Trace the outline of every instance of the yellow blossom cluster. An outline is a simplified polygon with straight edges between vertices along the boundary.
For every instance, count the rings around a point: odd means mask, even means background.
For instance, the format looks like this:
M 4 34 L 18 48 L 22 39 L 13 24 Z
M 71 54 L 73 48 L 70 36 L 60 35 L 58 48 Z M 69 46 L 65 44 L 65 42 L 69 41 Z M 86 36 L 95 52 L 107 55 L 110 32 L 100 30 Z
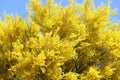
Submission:
M 19 15 L 14 16 L 6 15 L 5 13 L 4 20 L 0 20 L 0 80 L 120 80 L 120 47 L 119 49 L 120 43 L 120 23 L 113 23 L 110 19 L 116 12 L 116 10 L 110 10 L 110 0 L 107 4 L 102 4 L 98 7 L 95 7 L 93 0 L 86 0 L 81 4 L 77 3 L 73 0 L 69 0 L 69 5 L 64 7 L 59 3 L 54 3 L 54 0 L 47 0 L 46 4 L 43 4 L 42 1 L 36 0 L 30 0 L 30 1 L 27 7 L 28 11 L 28 15 L 27 19 L 22 19 Z

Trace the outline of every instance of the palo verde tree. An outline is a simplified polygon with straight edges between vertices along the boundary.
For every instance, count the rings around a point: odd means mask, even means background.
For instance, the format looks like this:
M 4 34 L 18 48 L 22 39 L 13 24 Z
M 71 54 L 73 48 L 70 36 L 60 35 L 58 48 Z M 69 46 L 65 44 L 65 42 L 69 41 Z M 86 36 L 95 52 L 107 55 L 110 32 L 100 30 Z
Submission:
M 31 0 L 27 7 L 28 11 L 28 16 L 24 21 L 21 17 L 17 15 L 15 16 L 5 15 L 4 20 L 0 20 L 0 80 L 120 80 L 120 27 L 120 23 L 116 23 L 111 20 L 111 18 L 116 12 L 116 10 L 110 10 L 110 1 L 106 4 L 102 4 L 98 7 L 94 6 L 93 0 L 86 0 L 81 4 L 79 4 L 73 0 L 69 0 L 69 4 L 65 7 L 62 6 L 61 3 L 54 3 L 54 0 L 47 0 L 46 4 L 44 4 L 38 0 Z

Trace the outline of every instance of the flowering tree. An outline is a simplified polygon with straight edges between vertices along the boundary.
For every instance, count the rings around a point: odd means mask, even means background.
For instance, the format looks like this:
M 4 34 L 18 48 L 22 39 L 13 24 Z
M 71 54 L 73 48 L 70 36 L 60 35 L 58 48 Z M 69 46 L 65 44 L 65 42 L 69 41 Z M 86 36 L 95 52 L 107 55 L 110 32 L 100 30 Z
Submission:
M 5 15 L 5 21 L 0 20 L 0 80 L 120 80 L 120 42 L 120 33 L 119 26 L 120 28 L 120 23 L 113 23 L 110 19 L 116 12 L 116 10 L 110 10 L 110 1 L 106 4 L 101 4 L 97 9 L 94 5 L 92 0 L 84 0 L 84 4 L 79 4 L 72 0 L 69 0 L 69 6 L 64 7 L 59 3 L 55 5 L 54 0 L 47 0 L 46 4 L 44 5 L 37 0 L 30 0 L 30 3 L 28 5 L 28 16 L 26 20 L 23 19 L 17 15 L 15 17 L 7 15 Z

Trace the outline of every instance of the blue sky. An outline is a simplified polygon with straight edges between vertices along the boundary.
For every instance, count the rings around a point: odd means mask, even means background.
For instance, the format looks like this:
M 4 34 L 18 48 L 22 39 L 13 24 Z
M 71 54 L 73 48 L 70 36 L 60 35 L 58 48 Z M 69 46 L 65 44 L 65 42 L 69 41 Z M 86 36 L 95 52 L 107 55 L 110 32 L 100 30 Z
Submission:
M 0 0 L 0 16 L 3 20 L 3 15 L 5 11 L 7 14 L 13 14 L 13 15 L 17 14 L 21 16 L 23 18 L 24 18 L 28 15 L 27 14 L 26 6 L 29 1 L 30 0 Z M 118 14 L 113 17 L 114 19 L 119 20 L 120 20 L 120 2 L 119 4 L 118 0 L 112 0 L 111 7 L 111 9 L 117 8 L 118 10 Z M 105 3 L 109 0 L 94 0 L 95 5 L 98 6 L 100 6 L 98 5 L 102 2 L 106 2 Z M 63 4 L 61 5 L 65 6 L 69 3 L 68 2 L 67 0 L 63 0 Z M 80 3 L 84 0 L 75 0 L 78 1 Z M 59 2 L 61 0 L 55 0 L 55 2 Z M 41 0 L 45 3 L 46 0 Z

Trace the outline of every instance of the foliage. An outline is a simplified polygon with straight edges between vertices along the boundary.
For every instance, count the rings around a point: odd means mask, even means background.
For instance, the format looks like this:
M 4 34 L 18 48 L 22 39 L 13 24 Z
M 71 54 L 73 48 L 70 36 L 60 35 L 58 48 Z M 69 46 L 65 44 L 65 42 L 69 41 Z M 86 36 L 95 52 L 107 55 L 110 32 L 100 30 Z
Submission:
M 84 4 L 78 4 L 73 0 L 69 0 L 69 6 L 64 7 L 59 3 L 54 4 L 54 0 L 47 0 L 47 3 L 45 5 L 41 2 L 37 0 L 30 0 L 30 3 L 28 5 L 28 16 L 26 20 L 23 19 L 17 15 L 15 17 L 7 15 L 5 15 L 5 21 L 0 20 L 0 79 L 3 80 L 120 80 L 120 67 L 119 69 L 120 63 L 120 29 L 119 31 L 120 23 L 114 23 L 110 20 L 112 16 L 116 13 L 116 10 L 110 10 L 110 1 L 106 4 L 102 4 L 96 8 L 92 0 L 84 0 Z

